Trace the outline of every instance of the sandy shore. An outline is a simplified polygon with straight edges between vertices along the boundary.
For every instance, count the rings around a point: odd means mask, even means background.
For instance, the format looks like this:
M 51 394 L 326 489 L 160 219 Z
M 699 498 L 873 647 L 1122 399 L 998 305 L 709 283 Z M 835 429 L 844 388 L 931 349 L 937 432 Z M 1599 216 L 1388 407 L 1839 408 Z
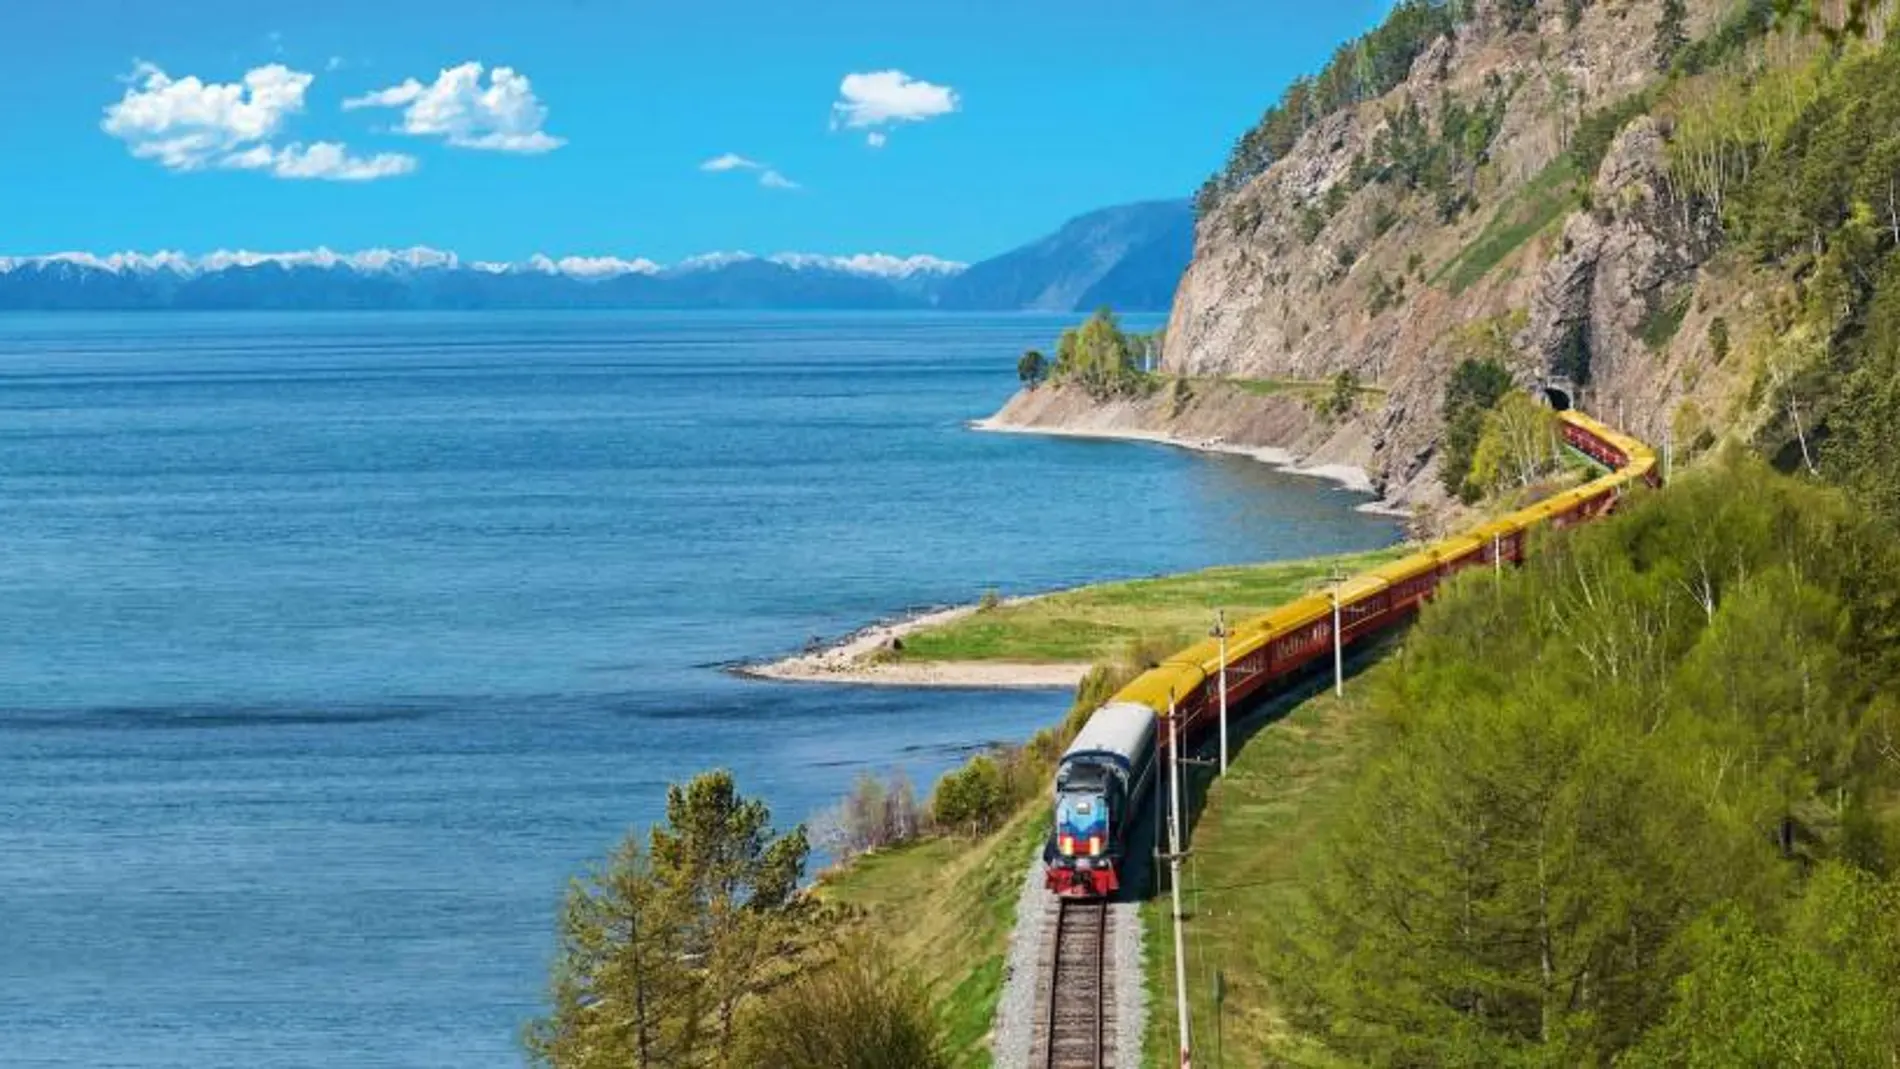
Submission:
M 979 611 L 976 605 L 964 605 L 872 625 L 817 650 L 768 663 L 736 666 L 733 670 L 743 676 L 780 681 L 946 688 L 1073 688 L 1091 667 L 1087 664 L 986 661 L 939 662 L 875 661 L 871 657 L 894 640 L 919 630 L 952 622 Z
M 1000 423 L 991 417 L 969 422 L 972 429 L 988 432 L 1155 443 L 1199 452 L 1248 457 L 1289 473 L 1331 481 L 1357 493 L 1377 494 L 1371 479 L 1363 469 L 1350 465 L 1323 465 L 1301 466 L 1293 453 L 1279 448 L 1232 443 L 1220 438 L 1197 439 L 1160 432 L 1129 429 L 1058 428 Z M 1362 511 L 1398 515 L 1407 514 L 1376 501 L 1357 506 Z

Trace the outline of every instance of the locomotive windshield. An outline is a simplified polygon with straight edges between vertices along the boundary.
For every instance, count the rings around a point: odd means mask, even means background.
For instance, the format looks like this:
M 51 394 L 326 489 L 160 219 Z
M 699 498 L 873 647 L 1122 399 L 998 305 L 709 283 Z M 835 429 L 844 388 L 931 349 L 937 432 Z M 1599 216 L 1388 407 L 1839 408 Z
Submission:
M 1083 792 L 1102 793 L 1107 787 L 1107 774 L 1099 764 L 1074 761 L 1063 764 L 1059 771 L 1056 784 L 1058 793 Z

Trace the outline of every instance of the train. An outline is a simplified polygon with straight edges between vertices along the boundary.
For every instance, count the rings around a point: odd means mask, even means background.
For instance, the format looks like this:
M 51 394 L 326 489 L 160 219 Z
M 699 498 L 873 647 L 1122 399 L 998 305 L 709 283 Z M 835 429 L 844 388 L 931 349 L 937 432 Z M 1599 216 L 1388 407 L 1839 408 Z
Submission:
M 1607 470 L 1591 481 L 1347 579 L 1329 590 L 1308 594 L 1227 629 L 1225 674 L 1229 706 L 1237 707 L 1335 650 L 1335 619 L 1342 648 L 1410 619 L 1446 578 L 1470 567 L 1498 567 L 1523 561 L 1532 529 L 1560 529 L 1608 514 L 1634 484 L 1661 485 L 1656 455 L 1646 445 L 1577 411 L 1562 411 L 1556 414 L 1563 442 Z M 1059 760 L 1054 781 L 1054 826 L 1044 848 L 1045 887 L 1060 897 L 1108 898 L 1121 888 L 1127 840 L 1172 737 L 1191 748 L 1218 719 L 1218 681 L 1223 669 L 1219 640 L 1210 638 L 1183 649 L 1131 681 L 1094 712 Z

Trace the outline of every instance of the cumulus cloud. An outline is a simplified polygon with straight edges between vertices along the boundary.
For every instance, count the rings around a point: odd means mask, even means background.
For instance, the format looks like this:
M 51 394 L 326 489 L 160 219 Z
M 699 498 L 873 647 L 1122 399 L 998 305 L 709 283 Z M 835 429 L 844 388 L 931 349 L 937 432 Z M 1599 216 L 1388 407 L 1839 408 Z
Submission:
M 313 75 L 276 64 L 255 68 L 234 83 L 208 83 L 192 75 L 175 79 L 153 64 L 138 64 L 120 101 L 107 107 L 100 128 L 124 142 L 135 157 L 155 160 L 170 170 L 185 172 L 212 168 L 263 171 L 280 178 L 363 181 L 411 173 L 417 164 L 413 157 L 389 153 L 366 157 L 352 156 L 343 144 L 334 142 L 274 144 L 290 116 L 302 112 Z
M 849 73 L 843 78 L 839 90 L 840 98 L 832 105 L 832 127 L 867 130 L 867 144 L 876 149 L 887 142 L 887 133 L 880 128 L 906 122 L 920 122 L 958 111 L 960 100 L 954 89 L 914 78 L 902 71 L 894 69 L 874 72 Z
M 413 156 L 396 153 L 381 153 L 367 157 L 351 155 L 344 144 L 333 142 L 317 142 L 309 145 L 294 143 L 278 148 L 263 144 L 227 157 L 220 164 L 225 167 L 250 170 L 267 170 L 276 177 L 288 179 L 315 179 L 337 181 L 367 181 L 412 173 L 418 163 Z
M 799 184 L 787 178 L 776 170 L 766 169 L 760 175 L 759 184 L 765 188 L 774 189 L 794 190 L 802 188 Z
M 411 77 L 399 84 L 344 101 L 344 110 L 378 107 L 403 109 L 400 131 L 409 135 L 439 137 L 455 147 L 523 154 L 542 154 L 563 146 L 565 139 L 542 130 L 549 110 L 538 100 L 527 77 L 509 67 L 489 69 L 487 83 L 483 83 L 484 64 L 472 61 L 442 70 L 434 81 L 426 85 Z
M 252 69 L 237 83 L 207 83 L 194 76 L 175 79 L 153 64 L 138 64 L 120 101 L 105 108 L 102 131 L 125 142 L 135 157 L 154 159 L 171 170 L 186 171 L 201 169 L 230 154 L 267 140 L 281 131 L 288 117 L 303 110 L 306 91 L 314 76 L 276 64 Z
M 728 152 L 705 161 L 698 166 L 701 171 L 718 173 L 736 170 L 756 170 L 762 166 L 758 162 L 737 154 Z

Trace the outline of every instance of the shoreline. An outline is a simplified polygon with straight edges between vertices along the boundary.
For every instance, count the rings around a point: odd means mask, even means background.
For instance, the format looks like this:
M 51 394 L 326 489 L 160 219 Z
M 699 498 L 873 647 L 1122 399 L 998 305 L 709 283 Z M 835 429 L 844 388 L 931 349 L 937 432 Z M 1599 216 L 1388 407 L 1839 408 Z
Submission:
M 996 661 L 866 661 L 890 642 L 923 629 L 953 622 L 980 611 L 979 604 L 968 604 L 919 612 L 874 623 L 809 651 L 764 662 L 737 664 L 727 668 L 733 674 L 748 678 L 778 682 L 956 689 L 1073 689 L 1091 668 L 1091 664 Z M 1035 599 L 1034 595 L 1002 600 L 1001 606 Z
M 1344 464 L 1301 466 L 1298 456 L 1284 448 L 1233 443 L 1220 438 L 1196 439 L 1160 431 L 1049 427 L 1000 422 L 993 416 L 967 421 L 968 429 L 991 433 L 1032 435 L 1097 440 L 1140 442 L 1169 446 L 1199 453 L 1240 456 L 1258 461 L 1285 473 L 1331 482 L 1351 492 L 1376 497 L 1378 493 L 1369 475 L 1360 467 Z M 1411 514 L 1376 498 L 1355 506 L 1355 511 L 1403 518 Z

